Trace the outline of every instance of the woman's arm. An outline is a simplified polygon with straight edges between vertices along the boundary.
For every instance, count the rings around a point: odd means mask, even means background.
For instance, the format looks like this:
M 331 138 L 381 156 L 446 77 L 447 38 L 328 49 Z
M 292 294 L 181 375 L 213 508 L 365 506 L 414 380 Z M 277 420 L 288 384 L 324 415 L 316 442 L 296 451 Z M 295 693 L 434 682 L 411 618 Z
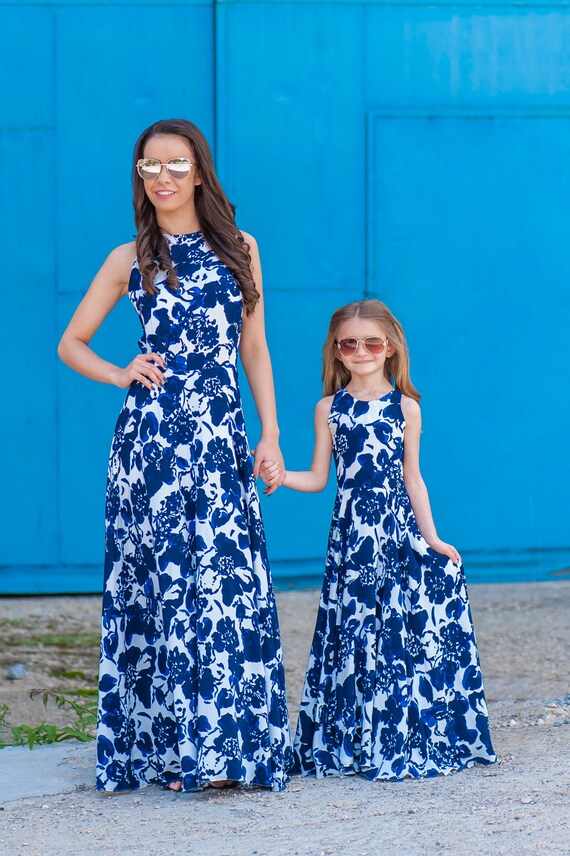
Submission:
M 73 316 L 59 343 L 58 353 L 62 361 L 79 373 L 91 379 L 123 388 L 127 387 L 136 380 L 151 390 L 155 384 L 161 385 L 163 381 L 163 374 L 154 363 L 164 367 L 164 362 L 161 356 L 152 353 L 139 355 L 125 368 L 121 368 L 99 357 L 89 346 L 90 341 L 107 316 L 127 292 L 130 273 L 135 256 L 135 244 L 132 242 L 121 246 L 112 251 L 97 274 Z
M 409 397 L 403 396 L 402 401 L 402 410 L 405 420 L 404 455 L 403 468 L 405 485 L 419 530 L 427 542 L 434 550 L 447 556 L 457 563 L 461 563 L 461 558 L 457 550 L 451 545 L 444 542 L 438 537 L 431 510 L 427 489 L 420 472 L 419 461 L 419 451 L 421 427 L 421 411 L 418 403 Z
M 264 493 L 272 494 L 282 482 L 284 467 L 283 459 L 279 446 L 279 430 L 277 420 L 275 396 L 271 362 L 265 334 L 264 310 L 261 268 L 257 244 L 254 238 L 246 233 L 241 233 L 248 245 L 252 263 L 252 273 L 255 284 L 261 296 L 250 316 L 244 313 L 240 343 L 240 356 L 253 396 L 261 424 L 262 434 L 254 452 L 254 474 L 257 479 L 264 461 L 271 460 L 279 466 L 280 476 Z
M 328 418 L 332 404 L 333 396 L 329 396 L 318 402 L 315 411 L 314 423 L 315 427 L 315 445 L 311 467 L 309 471 L 286 471 L 283 483 L 285 487 L 304 492 L 318 492 L 323 490 L 327 483 L 329 474 L 332 448 L 332 440 L 328 424 Z M 261 469 L 261 477 L 267 485 L 271 485 L 278 472 L 276 463 L 270 461 Z

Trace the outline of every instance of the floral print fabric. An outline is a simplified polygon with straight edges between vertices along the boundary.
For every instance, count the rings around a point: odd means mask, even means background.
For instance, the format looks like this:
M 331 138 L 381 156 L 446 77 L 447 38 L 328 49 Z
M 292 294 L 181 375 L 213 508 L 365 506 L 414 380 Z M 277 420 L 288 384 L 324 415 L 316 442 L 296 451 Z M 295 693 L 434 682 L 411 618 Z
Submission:
M 166 365 L 164 386 L 151 391 L 133 382 L 118 419 L 110 457 L 106 507 L 106 552 L 100 665 L 97 788 L 114 791 L 181 780 L 185 791 L 199 789 L 215 778 L 236 780 L 243 786 L 259 785 L 282 791 L 292 761 L 281 647 L 263 528 L 239 394 L 237 360 L 242 314 L 241 292 L 234 277 L 209 248 L 201 233 L 167 237 L 180 288 L 171 289 L 160 272 L 154 280 L 159 293 L 151 296 L 143 290 L 136 262 L 129 282 L 129 296 L 142 322 L 141 351 L 161 353 Z
M 403 480 L 404 419 L 401 408 L 401 393 L 395 390 L 378 400 L 366 402 L 355 399 L 344 389 L 334 396 L 329 418 L 338 483 L 320 603 L 304 687 L 295 742 L 296 771 L 320 776 L 359 773 L 370 779 L 399 779 L 448 773 L 478 763 L 488 764 L 496 760 L 491 743 L 485 698 L 463 569 L 430 548 L 419 532 Z

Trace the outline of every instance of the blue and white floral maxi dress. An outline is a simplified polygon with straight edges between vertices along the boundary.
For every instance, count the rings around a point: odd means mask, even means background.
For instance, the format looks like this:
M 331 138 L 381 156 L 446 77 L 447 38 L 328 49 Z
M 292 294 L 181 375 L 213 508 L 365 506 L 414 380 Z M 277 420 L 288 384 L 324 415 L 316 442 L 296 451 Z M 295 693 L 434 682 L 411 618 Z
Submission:
M 429 547 L 419 531 L 403 481 L 403 449 L 404 427 L 400 391 L 394 390 L 380 399 L 367 402 L 354 399 L 344 388 L 334 396 L 329 418 L 338 483 L 321 598 L 304 687 L 295 742 L 296 772 L 321 776 L 360 773 L 370 779 L 399 779 L 448 773 L 477 763 L 488 764 L 496 760 L 490 737 L 486 703 L 463 569 Z
M 281 646 L 262 523 L 238 388 L 237 358 L 242 316 L 242 298 L 237 282 L 198 233 L 167 237 L 180 288 L 170 289 L 161 273 L 156 277 L 157 295 L 144 292 L 136 262 L 129 281 L 129 297 L 142 322 L 141 351 L 161 353 L 166 365 L 164 387 L 150 391 L 137 382 L 131 386 L 117 423 L 110 457 L 106 510 L 106 552 L 99 693 L 97 789 L 116 791 L 181 780 L 185 790 L 196 790 L 216 779 L 234 779 L 244 786 L 259 785 L 282 791 L 292 760 Z

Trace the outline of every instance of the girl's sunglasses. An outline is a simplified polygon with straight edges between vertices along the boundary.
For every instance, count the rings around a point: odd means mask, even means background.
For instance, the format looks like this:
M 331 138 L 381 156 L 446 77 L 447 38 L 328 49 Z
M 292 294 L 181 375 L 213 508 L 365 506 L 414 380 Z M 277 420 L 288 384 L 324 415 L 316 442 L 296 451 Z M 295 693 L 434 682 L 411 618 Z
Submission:
M 170 159 L 165 163 L 161 163 L 158 159 L 152 158 L 144 158 L 139 160 L 136 165 L 139 176 L 144 180 L 152 180 L 156 178 L 160 175 L 162 167 L 165 167 L 170 176 L 176 179 L 182 179 L 188 176 L 194 164 L 187 158 L 180 157 Z
M 387 343 L 384 339 L 377 337 L 366 337 L 361 339 L 355 338 L 346 338 L 335 342 L 337 348 L 342 356 L 347 357 L 353 356 L 358 347 L 359 343 L 363 343 L 365 350 L 374 355 L 380 355 L 384 350 Z

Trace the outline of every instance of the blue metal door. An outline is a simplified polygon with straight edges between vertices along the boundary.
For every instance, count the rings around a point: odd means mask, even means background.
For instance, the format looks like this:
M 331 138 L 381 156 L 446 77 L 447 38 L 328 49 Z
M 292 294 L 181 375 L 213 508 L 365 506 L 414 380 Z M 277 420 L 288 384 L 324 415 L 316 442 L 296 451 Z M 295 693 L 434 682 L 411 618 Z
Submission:
M 189 2 L 147 6 L 128 0 L 120 4 L 51 1 L 41 5 L 0 3 L 2 78 L 6 83 L 0 103 L 0 152 L 7 167 L 3 182 L 1 225 L 5 249 L 4 339 L 12 377 L 0 428 L 3 493 L 2 536 L 0 547 L 0 593 L 99 590 L 102 578 L 105 476 L 112 431 L 125 392 L 84 380 L 59 362 L 56 354 L 57 340 L 109 250 L 134 236 L 130 199 L 130 166 L 133 144 L 141 130 L 159 117 L 190 115 L 213 142 L 214 135 L 213 2 Z M 123 365 L 137 352 L 138 322 L 126 298 L 103 326 L 92 344 L 105 357 Z M 191 59 L 179 45 L 192 44 Z
M 570 172 L 565 165 L 570 138 L 570 113 L 495 109 L 416 111 L 412 116 L 383 110 L 369 113 L 369 280 L 371 292 L 383 296 L 401 318 L 408 333 L 415 381 L 424 395 L 424 468 L 442 535 L 460 542 L 472 566 L 513 565 L 502 574 L 518 577 L 565 562 L 561 549 L 568 534 L 564 496 L 566 476 L 556 438 L 568 409 L 560 400 L 560 385 L 570 357 L 565 329 L 568 314 L 561 311 L 570 274 L 570 257 L 564 235 L 570 218 Z

